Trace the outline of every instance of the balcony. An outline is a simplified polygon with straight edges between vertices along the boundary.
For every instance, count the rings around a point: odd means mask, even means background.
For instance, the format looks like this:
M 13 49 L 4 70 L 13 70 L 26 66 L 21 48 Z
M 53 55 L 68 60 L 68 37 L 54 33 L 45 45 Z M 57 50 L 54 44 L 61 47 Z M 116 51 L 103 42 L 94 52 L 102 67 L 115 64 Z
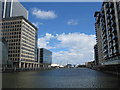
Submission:
M 110 9 L 109 13 L 112 14 L 114 13 L 114 10 L 110 8 Z
M 103 41 L 106 42 L 107 42 L 107 41 L 106 37 Z
M 114 55 L 113 54 L 112 50 L 110 53 L 110 56 Z
M 114 41 L 113 46 L 118 46 L 118 44 L 119 43 L 115 42 Z
M 111 20 L 110 22 L 109 18 L 107 23 L 110 25 L 111 24 Z
M 112 17 L 109 15 L 107 15 L 107 19 L 110 19 Z
M 112 2 L 110 2 L 109 5 L 110 9 L 111 8 L 114 6 Z
M 118 54 L 118 49 L 115 49 L 113 50 L 114 54 Z
M 105 35 L 104 33 L 102 37 L 105 39 L 107 39 L 104 37 L 107 37 L 106 33 Z
M 107 1 L 106 6 L 107 9 L 109 7 L 109 3 Z
M 113 49 L 113 45 L 111 43 L 109 47 L 111 49 Z
M 109 13 L 109 8 L 107 8 L 106 11 L 106 13 Z
M 109 56 L 106 54 L 102 57 L 107 58 Z
M 113 30 L 112 29 L 110 25 L 109 25 L 107 29 L 109 31 Z
M 116 23 L 112 21 L 111 24 L 112 26 L 116 26 Z
M 115 16 L 114 15 L 110 15 L 110 18 L 111 20 L 115 20 Z
M 101 32 L 103 33 L 101 35 L 103 36 L 105 34 L 105 30 Z
M 112 42 L 112 37 L 109 37 L 109 42 Z
M 103 28 L 105 25 L 105 23 L 103 21 L 101 25 Z
M 113 36 L 112 40 L 113 38 L 113 40 L 117 40 L 117 36 Z
M 103 49 L 106 49 L 107 47 L 107 45 L 105 44 L 103 44 Z M 103 43 L 104 43 L 104 42 L 103 41 Z
M 113 26 L 112 29 L 112 33 L 117 33 L 117 31 Z
M 105 20 L 103 17 L 101 20 L 102 23 L 106 21 Z
M 103 18 L 105 18 L 105 15 L 103 14 L 100 16 Z
M 112 36 L 112 34 L 109 30 L 108 35 L 111 36 Z
M 104 49 L 103 53 L 107 53 L 109 51 L 106 49 Z
M 106 30 L 105 27 L 102 26 L 102 31 L 104 32 Z

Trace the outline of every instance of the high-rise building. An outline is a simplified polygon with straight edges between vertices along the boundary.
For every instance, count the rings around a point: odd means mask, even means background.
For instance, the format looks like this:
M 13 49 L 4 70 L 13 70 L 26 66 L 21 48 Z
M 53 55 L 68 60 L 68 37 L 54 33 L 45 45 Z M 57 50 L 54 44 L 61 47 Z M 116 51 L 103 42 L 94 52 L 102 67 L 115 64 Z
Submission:
M 98 55 L 98 44 L 94 45 L 94 53 L 95 65 L 98 65 L 99 64 Z
M 19 0 L 0 0 L 3 2 L 0 2 L 0 5 L 2 5 L 0 9 L 1 13 L 0 12 L 0 17 L 5 18 L 17 16 L 22 16 L 27 19 L 28 19 L 28 11 L 17 1 Z
M 38 62 L 44 64 L 52 64 L 52 52 L 44 48 L 38 48 Z
M 95 15 L 96 19 L 95 26 L 96 31 L 95 29 L 96 33 L 96 35 L 97 39 L 96 37 L 97 44 L 94 49 L 97 49 L 95 51 L 97 50 L 99 52 L 97 52 L 97 56 L 95 55 L 98 60 L 99 65 L 102 61 L 103 59 L 102 43 L 102 39 L 101 35 L 102 31 L 101 31 L 100 18 L 100 12 L 96 12 Z M 95 52 L 95 53 L 96 53 L 96 52 Z
M 4 37 L 8 44 L 8 60 L 13 61 L 13 67 L 19 68 L 24 67 L 22 68 L 33 67 L 37 67 L 39 66 L 37 62 L 37 56 L 36 58 L 37 49 L 36 51 L 37 43 L 36 45 L 37 39 L 37 28 L 35 26 L 22 16 L 19 16 L 17 17 L 3 18 L 1 22 L 0 20 L 0 29 L 2 33 L 1 32 L 3 39 Z
M 105 0 L 102 5 L 102 7 L 100 11 L 95 12 L 96 21 L 95 25 L 96 23 L 96 33 L 98 45 L 98 55 L 99 61 L 101 65 L 111 65 L 120 64 L 120 1 L 117 2 L 117 0 L 109 1 L 110 0 Z

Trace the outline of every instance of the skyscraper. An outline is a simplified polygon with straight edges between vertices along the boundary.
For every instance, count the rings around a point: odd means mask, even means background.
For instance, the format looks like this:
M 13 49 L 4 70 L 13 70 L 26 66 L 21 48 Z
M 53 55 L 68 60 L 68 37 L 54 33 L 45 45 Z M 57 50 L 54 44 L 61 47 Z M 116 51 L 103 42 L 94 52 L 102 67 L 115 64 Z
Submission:
M 96 22 L 96 33 L 98 45 L 98 58 L 100 55 L 99 61 L 101 65 L 113 65 L 120 64 L 120 1 L 118 2 L 115 0 L 112 1 L 114 2 L 107 0 L 105 0 L 102 5 L 101 11 L 97 12 L 95 12 Z
M 28 19 L 28 11 L 17 1 L 19 0 L 2 0 L 1 4 L 2 6 L 0 9 L 0 11 L 3 13 L 0 13 L 0 17 L 5 18 L 17 16 L 22 16 L 27 19 Z

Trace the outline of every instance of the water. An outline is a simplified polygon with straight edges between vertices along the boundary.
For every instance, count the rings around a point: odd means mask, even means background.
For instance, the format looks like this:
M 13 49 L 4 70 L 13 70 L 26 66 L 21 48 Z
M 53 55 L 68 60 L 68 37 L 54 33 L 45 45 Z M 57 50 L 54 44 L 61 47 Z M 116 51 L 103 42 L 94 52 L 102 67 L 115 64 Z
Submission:
M 40 71 L 33 71 L 21 72 L 7 73 L 3 73 L 3 88 L 115 88 L 119 87 L 119 80 L 117 76 L 108 74 L 101 72 L 85 68 L 73 69 L 74 68 L 70 69 L 56 69 Z

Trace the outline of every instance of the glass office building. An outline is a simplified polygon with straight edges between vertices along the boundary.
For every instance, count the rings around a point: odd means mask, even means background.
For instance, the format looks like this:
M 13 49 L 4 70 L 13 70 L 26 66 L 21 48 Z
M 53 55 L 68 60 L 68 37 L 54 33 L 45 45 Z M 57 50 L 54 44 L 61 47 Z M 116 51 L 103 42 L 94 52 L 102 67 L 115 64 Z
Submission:
M 0 17 L 5 18 L 17 16 L 22 16 L 27 19 L 28 19 L 28 11 L 16 0 L 2 0 L 2 2 L 0 2 L 0 5 L 2 5 L 0 9 L 1 13 L 0 12 Z
M 8 44 L 4 38 L 0 38 L 0 67 L 5 67 L 7 65 L 8 59 Z
M 39 63 L 48 64 L 52 64 L 52 52 L 44 48 L 38 48 L 38 61 Z

